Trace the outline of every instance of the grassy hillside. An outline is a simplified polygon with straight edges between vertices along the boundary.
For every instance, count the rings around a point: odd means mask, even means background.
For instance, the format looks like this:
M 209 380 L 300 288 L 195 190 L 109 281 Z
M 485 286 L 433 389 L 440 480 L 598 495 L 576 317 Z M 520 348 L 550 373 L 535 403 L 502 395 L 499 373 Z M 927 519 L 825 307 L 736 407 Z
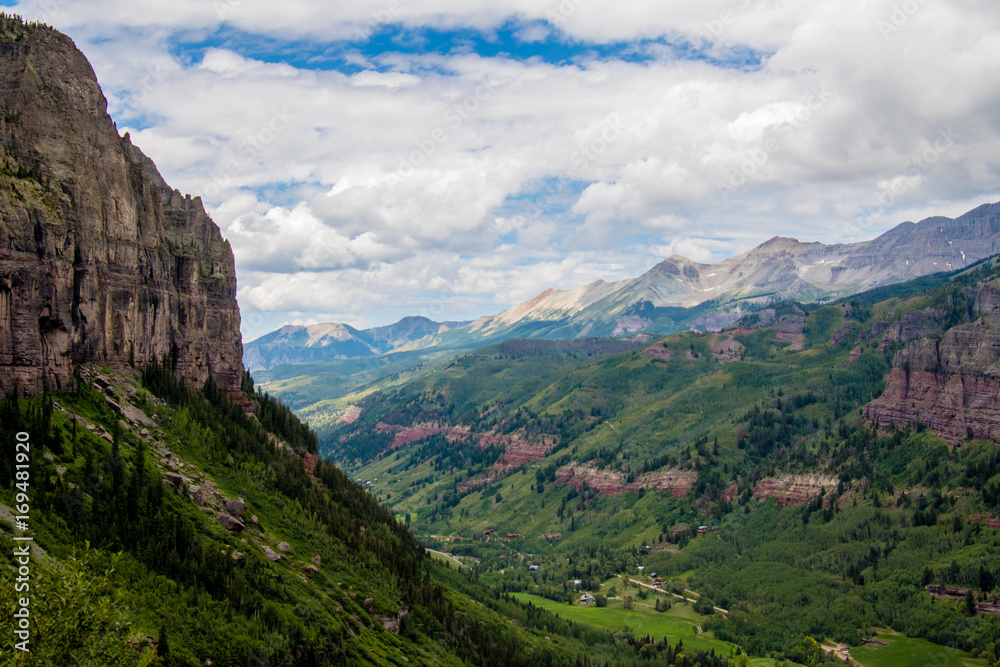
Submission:
M 27 398 L 12 395 L 0 401 L 0 430 L 3 434 L 0 468 L 0 537 L 6 554 L 0 573 L 5 600 L 14 600 L 18 563 L 13 550 L 18 536 L 33 536 L 30 590 L 17 593 L 29 597 L 32 617 L 30 653 L 13 648 L 14 606 L 3 604 L 0 621 L 4 665 L 203 665 L 208 660 L 217 665 L 573 665 L 587 655 L 597 664 L 643 665 L 672 650 L 664 641 L 640 655 L 644 643 L 630 634 L 617 636 L 571 624 L 508 599 L 429 559 L 405 526 L 335 467 L 316 458 L 316 437 L 284 407 L 260 393 L 236 403 L 210 383 L 197 393 L 176 382 L 168 371 L 158 366 L 144 370 L 140 379 L 97 369 L 84 370 L 71 391 Z M 26 531 L 14 523 L 23 502 L 31 504 Z M 28 433 L 28 457 L 17 458 L 17 433 Z M 707 655 L 695 664 L 722 664 Z
M 719 334 L 684 333 L 649 342 L 643 349 L 617 353 L 541 346 L 538 341 L 509 341 L 472 352 L 423 377 L 361 400 L 358 421 L 337 426 L 320 446 L 405 520 L 428 544 L 470 562 L 480 583 L 566 601 L 616 575 L 643 577 L 656 570 L 669 590 L 692 590 L 709 614 L 702 627 L 758 656 L 790 657 L 808 638 L 856 647 L 877 625 L 985 657 L 987 665 L 1000 658 L 1000 616 L 982 611 L 970 616 L 961 600 L 932 596 L 923 587 L 935 583 L 970 590 L 976 602 L 992 601 L 999 575 L 1000 453 L 992 440 L 947 443 L 919 424 L 884 429 L 860 419 L 859 409 L 882 392 L 895 353 L 905 344 L 885 333 L 917 310 L 942 331 L 973 318 L 968 291 L 998 278 L 992 261 L 976 269 L 910 285 L 822 307 L 777 306 Z
M 319 433 L 324 434 L 334 427 L 347 408 L 372 392 L 398 386 L 432 371 L 458 355 L 460 351 L 437 350 L 390 353 L 384 356 L 359 359 L 342 359 L 300 364 L 283 364 L 268 370 L 254 372 L 260 390 L 279 399 Z

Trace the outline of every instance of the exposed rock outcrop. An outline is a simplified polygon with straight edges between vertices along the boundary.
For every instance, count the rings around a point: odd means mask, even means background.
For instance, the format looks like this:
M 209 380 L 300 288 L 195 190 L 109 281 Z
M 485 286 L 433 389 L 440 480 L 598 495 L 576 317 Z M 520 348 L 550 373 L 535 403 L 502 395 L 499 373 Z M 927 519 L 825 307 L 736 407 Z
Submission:
M 114 367 L 139 366 L 171 354 L 176 375 L 199 387 L 210 375 L 224 389 L 238 391 L 243 366 L 233 254 L 199 200 L 169 188 L 150 160 L 125 137 L 119 135 L 91 66 L 69 38 L 49 28 L 27 26 L 19 39 L 0 35 L 0 143 L 0 330 L 0 389 L 8 390 L 15 384 L 30 392 L 68 386 L 76 364 L 93 361 Z
M 663 469 L 641 475 L 630 483 L 621 471 L 597 467 L 592 461 L 580 465 L 574 462 L 557 469 L 556 478 L 559 483 L 570 485 L 579 490 L 585 487 L 597 490 L 599 494 L 612 496 L 627 492 L 638 492 L 642 490 L 666 491 L 679 498 L 683 497 L 689 492 L 697 477 L 696 472 L 671 469 Z
M 808 504 L 822 493 L 837 489 L 838 479 L 832 476 L 816 475 L 783 475 L 777 477 L 762 479 L 755 485 L 752 495 L 762 501 L 771 497 L 777 497 L 776 503 L 782 506 Z
M 911 310 L 906 312 L 899 321 L 890 325 L 884 334 L 883 341 L 887 343 L 901 342 L 907 343 L 927 335 L 939 332 L 942 327 L 943 311 L 932 308 L 918 310 Z
M 864 412 L 865 417 L 883 424 L 904 425 L 918 421 L 951 442 L 965 439 L 970 432 L 975 438 L 985 438 L 1000 442 L 1000 312 L 990 294 L 994 289 L 978 289 L 975 302 L 976 314 L 992 311 L 973 321 L 957 325 L 941 335 L 925 336 L 914 341 L 896 355 L 886 388 L 880 397 L 866 406 Z

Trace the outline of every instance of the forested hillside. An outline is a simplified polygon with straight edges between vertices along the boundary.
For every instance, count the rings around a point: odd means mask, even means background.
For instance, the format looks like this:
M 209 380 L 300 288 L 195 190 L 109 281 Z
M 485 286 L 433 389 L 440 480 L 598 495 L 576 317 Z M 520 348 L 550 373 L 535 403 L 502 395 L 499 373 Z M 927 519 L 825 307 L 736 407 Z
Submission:
M 493 665 L 660 664 L 680 652 L 675 644 L 575 625 L 474 583 L 466 576 L 433 562 L 403 523 L 333 465 L 316 457 L 316 436 L 289 411 L 266 395 L 249 393 L 253 381 L 244 377 L 244 398 L 235 402 L 210 382 L 198 393 L 175 380 L 168 359 L 133 376 L 90 367 L 77 374 L 73 390 L 27 398 L 11 394 L 0 402 L 3 456 L 0 468 L 0 538 L 6 546 L 2 579 L 5 600 L 12 600 L 18 564 L 13 549 L 15 536 L 32 535 L 30 652 L 15 651 L 10 643 L 15 607 L 4 604 L 0 626 L 7 628 L 2 657 L 19 665 L 249 665 Z M 18 433 L 30 435 L 29 477 L 16 466 Z M 721 657 L 687 651 L 684 665 L 725 665 Z M 13 520 L 23 502 L 31 506 L 26 528 Z
M 1000 618 L 994 595 L 1000 571 L 1000 473 L 991 364 L 1000 281 L 994 260 L 972 269 L 878 291 L 824 307 L 778 303 L 717 334 L 692 332 L 650 341 L 636 351 L 549 347 L 534 341 L 511 341 L 479 350 L 396 390 L 372 394 L 356 405 L 351 423 L 342 423 L 322 447 L 401 515 L 428 544 L 471 559 L 480 582 L 563 601 L 633 585 L 634 595 L 691 592 L 715 637 L 735 641 L 752 655 L 790 656 L 806 637 L 859 647 L 879 627 L 967 651 L 992 665 L 1000 655 Z M 934 340 L 962 360 L 916 369 L 912 360 Z M 892 386 L 910 387 L 905 412 L 876 406 L 898 406 L 901 389 L 885 392 L 889 378 Z M 932 401 L 915 398 L 916 380 L 938 391 Z M 630 577 L 652 586 L 651 571 L 664 581 L 656 593 L 627 582 Z M 940 419 L 944 400 L 952 401 L 948 421 Z

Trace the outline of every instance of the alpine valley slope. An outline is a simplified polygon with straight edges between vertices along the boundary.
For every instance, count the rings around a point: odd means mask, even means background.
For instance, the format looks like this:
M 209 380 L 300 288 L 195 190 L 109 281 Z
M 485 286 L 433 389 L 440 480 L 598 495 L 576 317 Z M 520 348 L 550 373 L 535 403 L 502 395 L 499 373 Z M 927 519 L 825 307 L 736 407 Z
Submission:
M 459 354 L 481 346 L 514 338 L 563 339 L 667 334 L 694 328 L 714 332 L 773 302 L 791 299 L 802 302 L 826 302 L 877 287 L 965 267 L 1000 251 L 1000 204 L 986 204 L 955 219 L 934 216 L 919 223 L 904 222 L 873 240 L 851 244 L 829 245 L 776 237 L 747 252 L 716 264 L 700 264 L 679 256 L 668 258 L 637 278 L 613 282 L 599 281 L 570 290 L 550 289 L 528 301 L 467 324 L 445 323 L 447 329 L 422 318 L 406 318 L 393 328 L 408 321 L 423 322 L 421 327 L 409 327 L 409 337 L 397 337 L 391 346 L 376 344 L 370 334 L 339 324 L 283 328 L 246 345 L 245 359 L 248 367 L 269 369 L 256 375 L 267 388 L 323 433 L 341 416 L 348 405 L 373 390 L 393 386 L 436 367 Z
M 847 645 L 864 665 L 868 649 L 860 645 L 879 626 L 970 652 L 953 664 L 995 666 L 1000 655 L 1000 534 L 1000 383 L 997 378 L 1000 295 L 1000 264 L 992 257 L 972 267 L 873 290 L 824 306 L 785 302 L 764 308 L 718 333 L 685 332 L 647 341 L 631 351 L 614 350 L 601 338 L 569 341 L 510 340 L 480 348 L 399 387 L 368 394 L 319 447 L 406 519 L 430 546 L 478 561 L 479 581 L 563 603 L 584 593 L 643 597 L 659 577 L 668 599 L 695 598 L 702 628 L 758 654 L 781 655 L 808 664 L 801 651 L 825 637 Z M 895 664 L 947 664 L 931 645 Z

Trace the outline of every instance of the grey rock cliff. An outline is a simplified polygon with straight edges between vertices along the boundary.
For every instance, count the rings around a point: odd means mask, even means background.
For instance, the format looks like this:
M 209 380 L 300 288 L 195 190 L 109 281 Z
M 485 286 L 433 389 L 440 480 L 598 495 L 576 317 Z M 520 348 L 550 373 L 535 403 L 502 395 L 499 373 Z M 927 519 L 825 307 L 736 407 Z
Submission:
M 223 388 L 237 391 L 243 369 L 233 252 L 199 201 L 168 187 L 148 157 L 117 131 L 91 65 L 68 37 L 48 28 L 24 25 L 15 19 L 0 19 L 0 303 L 0 388 L 7 392 L 14 384 L 30 392 L 66 386 L 77 363 L 96 362 L 118 368 L 133 362 L 137 367 L 171 354 L 177 375 L 198 387 L 210 376 Z

